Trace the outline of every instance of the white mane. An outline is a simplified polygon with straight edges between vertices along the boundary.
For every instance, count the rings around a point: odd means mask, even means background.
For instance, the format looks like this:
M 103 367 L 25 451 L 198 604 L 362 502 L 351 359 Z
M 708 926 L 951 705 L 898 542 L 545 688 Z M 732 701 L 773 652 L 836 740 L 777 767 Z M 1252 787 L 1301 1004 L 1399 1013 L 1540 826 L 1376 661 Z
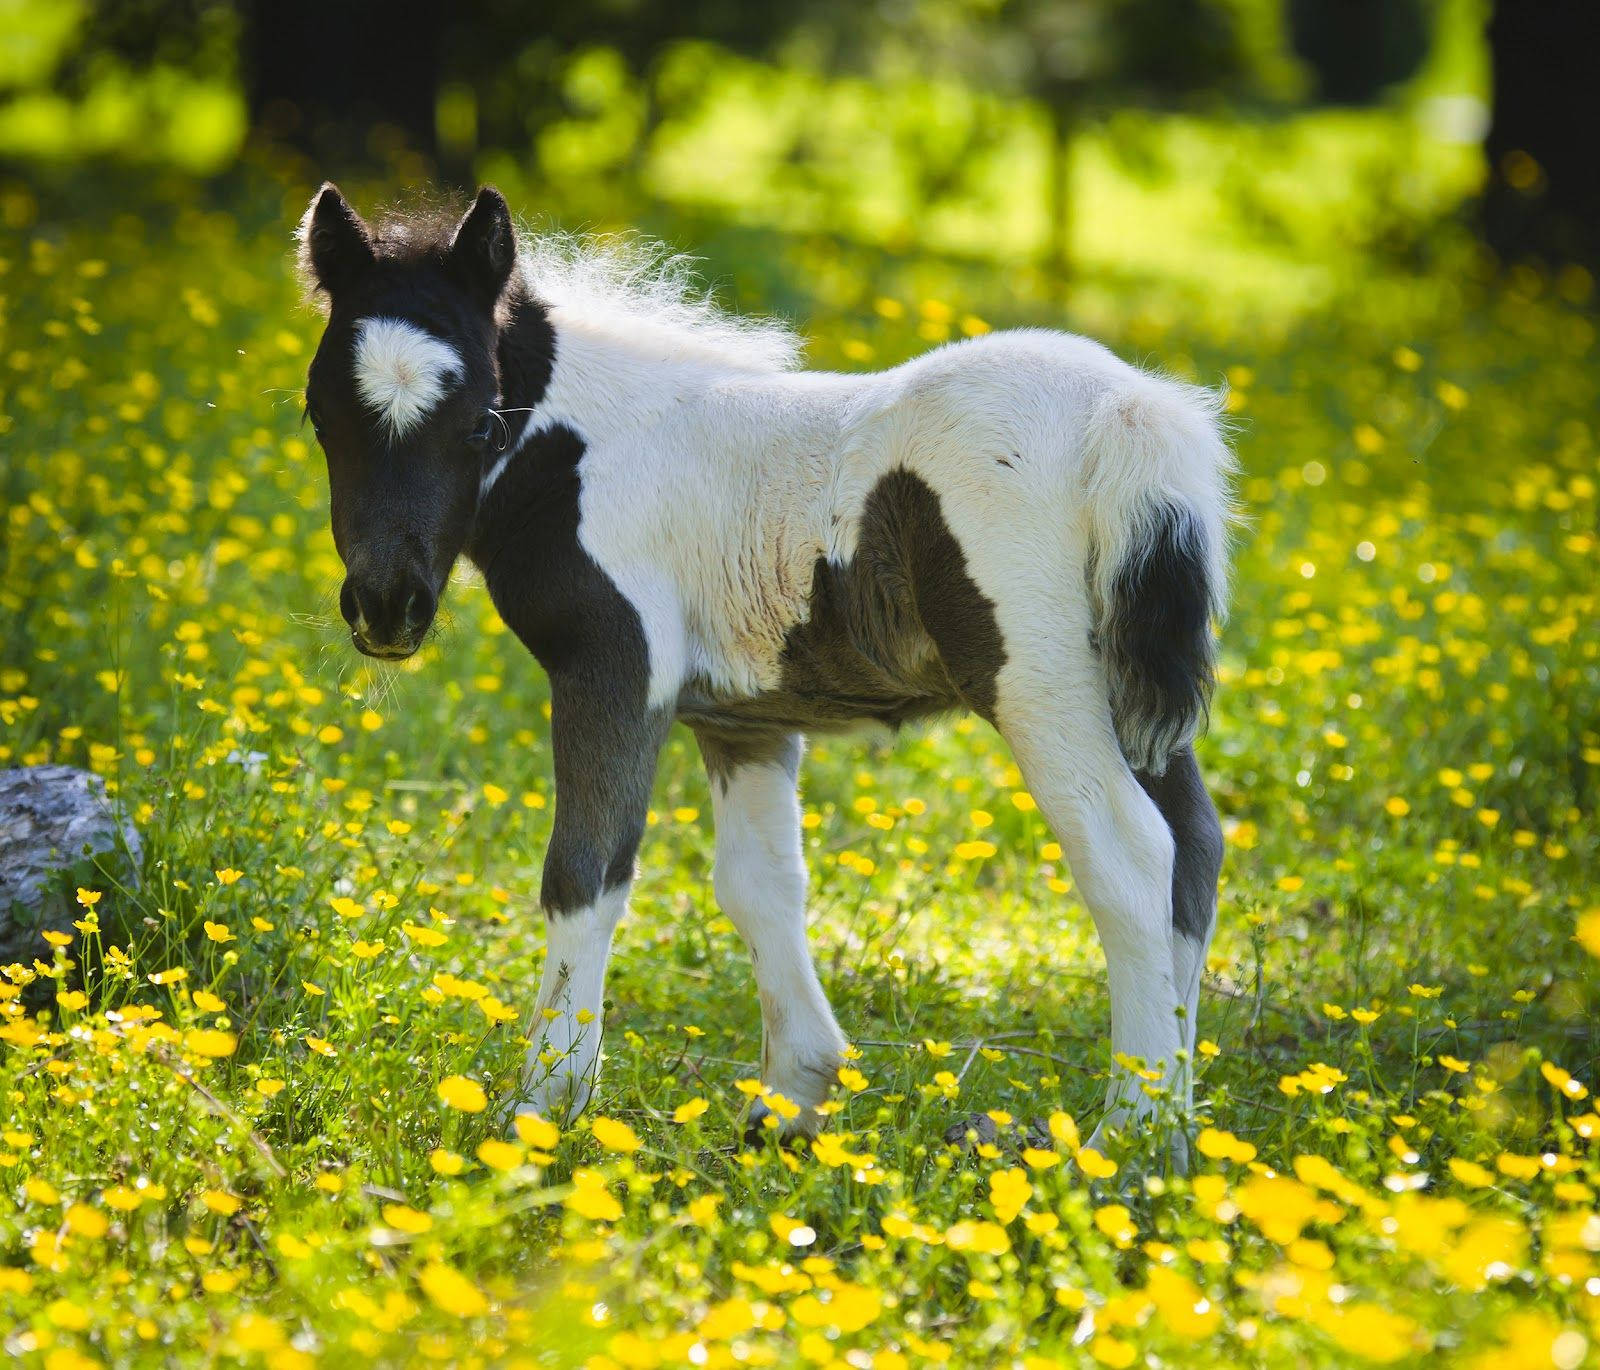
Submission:
M 636 237 L 544 233 L 523 235 L 519 257 L 524 279 L 534 297 L 578 326 L 632 349 L 659 353 L 663 359 L 701 361 L 744 372 L 768 373 L 795 369 L 801 362 L 802 342 L 783 320 L 745 318 L 724 311 L 707 292 L 694 269 L 695 259 L 671 252 L 659 243 Z

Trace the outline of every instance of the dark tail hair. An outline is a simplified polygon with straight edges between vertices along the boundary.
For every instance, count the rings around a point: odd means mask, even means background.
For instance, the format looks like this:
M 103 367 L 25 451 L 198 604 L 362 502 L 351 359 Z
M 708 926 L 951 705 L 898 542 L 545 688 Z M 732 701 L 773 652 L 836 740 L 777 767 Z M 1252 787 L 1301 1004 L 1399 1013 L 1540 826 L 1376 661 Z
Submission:
M 1210 620 L 1221 589 L 1209 582 L 1216 560 L 1207 544 L 1207 530 L 1191 510 L 1169 502 L 1153 504 L 1143 527 L 1124 542 L 1122 562 L 1109 571 L 1109 583 L 1098 607 L 1096 639 L 1106 672 L 1114 727 L 1123 752 L 1135 770 L 1157 775 L 1164 773 L 1169 759 L 1204 729 L 1215 678 L 1215 652 Z

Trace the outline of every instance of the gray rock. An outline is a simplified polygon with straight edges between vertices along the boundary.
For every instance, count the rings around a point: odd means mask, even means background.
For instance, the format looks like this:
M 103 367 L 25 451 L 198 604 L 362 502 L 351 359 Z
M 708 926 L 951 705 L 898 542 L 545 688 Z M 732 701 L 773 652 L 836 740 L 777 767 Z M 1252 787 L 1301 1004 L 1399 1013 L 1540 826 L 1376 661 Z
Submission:
M 118 804 L 107 796 L 103 780 L 91 773 L 63 764 L 0 770 L 0 965 L 48 958 L 50 948 L 41 935 L 45 929 L 65 930 L 82 912 L 75 900 L 74 882 L 136 884 L 144 855 L 137 829 Z

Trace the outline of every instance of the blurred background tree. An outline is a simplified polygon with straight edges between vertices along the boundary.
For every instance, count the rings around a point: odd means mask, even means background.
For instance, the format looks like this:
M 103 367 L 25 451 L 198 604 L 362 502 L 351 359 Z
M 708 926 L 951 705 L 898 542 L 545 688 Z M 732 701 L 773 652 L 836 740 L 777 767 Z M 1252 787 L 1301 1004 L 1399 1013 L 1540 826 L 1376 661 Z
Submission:
M 1475 224 L 1501 258 L 1599 259 L 1600 6 L 1589 0 L 1054 0 L 790 0 L 609 0 L 529 7 L 514 0 L 394 1 L 381 7 L 349 0 L 0 0 L 0 157 L 24 178 L 152 164 L 212 176 L 271 147 L 300 155 L 307 176 L 380 174 L 399 180 L 499 178 L 531 201 L 591 220 L 621 219 L 655 206 L 777 232 L 826 232 L 847 243 L 1030 263 L 1062 281 L 1119 201 L 1117 239 L 1134 261 L 1162 250 L 1120 197 L 1128 184 L 1168 186 L 1172 233 L 1224 216 L 1244 226 L 1259 251 L 1310 234 L 1325 249 L 1417 253 L 1441 221 Z

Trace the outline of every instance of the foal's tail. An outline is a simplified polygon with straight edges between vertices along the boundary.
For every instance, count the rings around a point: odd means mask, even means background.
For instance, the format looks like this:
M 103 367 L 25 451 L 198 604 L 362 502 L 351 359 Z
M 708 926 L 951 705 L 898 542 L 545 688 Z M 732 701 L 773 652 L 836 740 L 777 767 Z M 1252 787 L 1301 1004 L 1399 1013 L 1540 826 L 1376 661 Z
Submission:
M 1089 550 L 1086 573 L 1094 614 L 1096 646 L 1105 668 L 1114 727 L 1125 756 L 1136 770 L 1158 775 L 1204 725 L 1216 674 L 1211 622 L 1225 614 L 1233 455 L 1224 438 L 1219 394 L 1142 373 L 1117 382 L 1096 400 L 1080 450 Z

